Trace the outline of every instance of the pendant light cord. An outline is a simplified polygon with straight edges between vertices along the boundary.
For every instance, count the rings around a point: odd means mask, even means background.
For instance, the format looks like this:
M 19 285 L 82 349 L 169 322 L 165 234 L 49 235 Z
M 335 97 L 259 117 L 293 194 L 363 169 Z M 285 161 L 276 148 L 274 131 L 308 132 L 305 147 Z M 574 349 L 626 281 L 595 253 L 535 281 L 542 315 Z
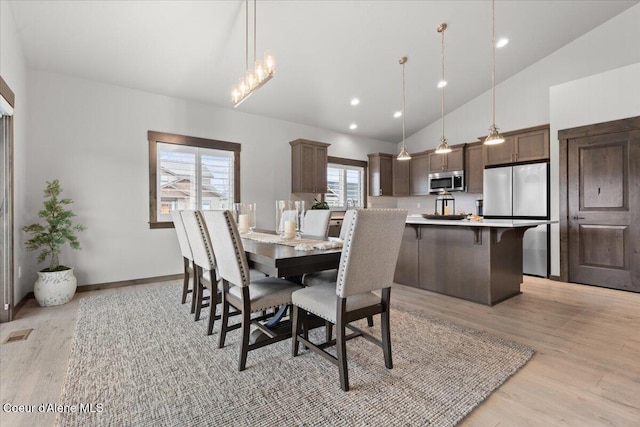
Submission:
M 445 140 L 445 117 L 444 113 L 445 93 L 445 89 L 446 85 L 443 85 L 442 88 L 441 101 L 442 123 L 442 142 L 446 141 Z M 441 48 L 442 56 L 441 73 L 442 71 L 442 79 L 441 79 L 444 84 L 445 80 L 445 61 L 444 54 L 445 56 L 444 43 L 444 32 L 446 28 L 445 24 L 441 32 L 442 36 Z
M 402 109 L 402 129 L 403 147 L 407 147 L 405 145 L 405 66 L 406 60 L 402 62 L 402 82 L 403 88 Z
M 256 0 L 254 0 L 254 50 L 254 67 L 256 62 L 257 56 L 256 58 L 257 52 L 257 41 L 256 43 L 257 37 L 257 17 L 256 19 L 257 14 L 256 7 L 257 5 Z
M 248 36 L 249 32 L 248 28 L 249 20 L 248 13 L 249 15 L 248 8 L 248 0 L 245 0 L 245 73 L 249 71 L 248 62 Z
M 493 118 L 493 126 L 495 129 L 496 125 L 495 88 L 495 0 L 492 0 L 492 66 L 492 96 Z

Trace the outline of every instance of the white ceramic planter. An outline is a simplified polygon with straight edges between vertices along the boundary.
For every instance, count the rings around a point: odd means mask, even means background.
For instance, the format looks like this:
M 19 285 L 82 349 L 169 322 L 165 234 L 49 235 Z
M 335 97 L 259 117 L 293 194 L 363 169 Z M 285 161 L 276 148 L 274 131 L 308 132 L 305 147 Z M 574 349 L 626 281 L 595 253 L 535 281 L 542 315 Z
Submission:
M 71 301 L 75 293 L 77 286 L 77 281 L 72 269 L 54 272 L 38 272 L 38 278 L 35 283 L 34 290 L 34 294 L 37 301 L 41 306 L 52 306 L 61 305 Z

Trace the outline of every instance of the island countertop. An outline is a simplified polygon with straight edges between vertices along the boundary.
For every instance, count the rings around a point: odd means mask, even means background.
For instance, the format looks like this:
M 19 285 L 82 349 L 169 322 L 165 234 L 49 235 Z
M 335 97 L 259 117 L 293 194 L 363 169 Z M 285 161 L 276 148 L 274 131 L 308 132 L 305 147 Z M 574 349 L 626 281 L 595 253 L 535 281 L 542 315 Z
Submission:
M 481 221 L 459 220 L 440 220 L 426 219 L 420 216 L 415 216 L 409 215 L 405 223 L 413 225 L 441 225 L 454 226 L 477 227 L 508 228 L 513 228 L 530 227 L 547 224 L 554 224 L 559 222 L 556 220 L 512 220 L 490 219 L 484 219 Z

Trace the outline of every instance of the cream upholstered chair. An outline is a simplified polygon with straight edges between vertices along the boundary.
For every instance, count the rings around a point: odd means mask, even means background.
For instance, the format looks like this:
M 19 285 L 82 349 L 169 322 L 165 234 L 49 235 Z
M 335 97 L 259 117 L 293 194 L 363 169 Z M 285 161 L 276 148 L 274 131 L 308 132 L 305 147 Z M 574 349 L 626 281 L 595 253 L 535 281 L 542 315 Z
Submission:
M 210 240 L 208 231 L 201 212 L 194 210 L 183 210 L 181 215 L 185 229 L 193 255 L 194 269 L 194 297 L 196 301 L 195 306 L 195 320 L 200 320 L 200 312 L 203 307 L 204 293 L 204 288 L 209 289 L 210 293 L 209 309 L 209 319 L 207 332 L 208 336 L 212 334 L 214 323 L 220 316 L 215 315 L 216 309 L 216 305 L 221 301 L 221 297 L 218 291 L 216 276 L 216 264 Z
M 316 236 L 326 238 L 328 235 L 331 210 L 326 209 L 307 210 L 304 216 L 303 229 L 303 234 L 311 236 Z
M 302 282 L 305 287 L 324 284 L 333 284 L 337 281 L 338 269 L 333 269 L 331 270 L 326 270 L 312 273 L 308 273 L 303 276 Z M 351 216 L 355 213 L 355 210 L 351 209 L 345 212 L 341 228 L 339 238 L 344 242 L 348 229 L 348 225 L 351 220 Z M 327 340 L 330 340 L 332 336 L 332 327 L 330 323 L 326 321 L 326 332 Z M 368 322 L 368 326 L 372 327 L 374 325 L 372 316 L 368 316 L 367 320 Z
M 385 365 L 388 369 L 392 368 L 389 315 L 390 292 L 406 219 L 407 211 L 392 209 L 357 209 L 350 217 L 347 224 L 346 235 L 336 282 L 315 285 L 299 290 L 292 294 L 293 311 L 292 316 L 292 355 L 297 356 L 300 342 L 312 350 L 331 361 L 339 367 L 341 389 L 349 391 L 349 385 L 346 352 L 346 340 L 363 335 L 380 346 L 383 350 Z M 307 313 L 311 313 L 334 324 L 336 328 L 336 339 L 322 344 L 315 344 L 308 340 Z M 353 321 L 377 314 L 381 315 L 382 340 L 380 341 L 349 323 Z M 325 351 L 325 347 L 337 345 L 337 358 Z M 355 332 L 347 336 L 345 333 L 347 328 Z M 381 296 L 374 294 L 376 290 L 381 290 Z
M 189 284 L 194 273 L 193 266 L 193 256 L 186 232 L 181 215 L 179 210 L 173 210 L 171 213 L 179 244 L 183 258 L 184 270 L 183 292 L 182 293 L 181 303 L 185 305 L 187 294 L 192 293 L 191 310 L 191 314 L 195 312 L 195 293 L 193 293 L 195 286 L 189 289 Z
M 211 240 L 216 256 L 216 266 L 222 285 L 222 317 L 219 341 L 219 348 L 223 348 L 227 332 L 238 328 L 242 329 L 241 347 L 238 366 L 240 371 L 245 370 L 248 351 L 289 338 L 290 334 L 277 335 L 261 324 L 258 320 L 266 320 L 266 315 L 251 319 L 251 314 L 291 303 L 291 294 L 302 287 L 284 279 L 269 277 L 251 280 L 246 254 L 235 222 L 230 211 L 211 211 L 206 213 L 206 219 L 211 235 Z M 249 344 L 250 328 L 252 324 L 257 327 L 270 338 Z M 228 325 L 229 310 L 231 306 L 241 311 L 242 315 L 242 324 Z

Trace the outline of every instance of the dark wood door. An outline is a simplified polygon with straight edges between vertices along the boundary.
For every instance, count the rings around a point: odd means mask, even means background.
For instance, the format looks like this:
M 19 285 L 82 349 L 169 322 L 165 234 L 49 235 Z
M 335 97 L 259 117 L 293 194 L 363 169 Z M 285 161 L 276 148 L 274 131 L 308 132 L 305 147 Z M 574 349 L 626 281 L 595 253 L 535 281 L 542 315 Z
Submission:
M 428 167 L 429 169 L 428 160 L 428 154 L 424 153 L 419 155 L 412 155 L 410 162 L 410 195 L 429 195 L 428 180 Z
M 445 171 L 456 171 L 464 169 L 464 147 L 460 147 L 458 148 L 453 148 L 451 152 L 446 155 L 446 166 Z
M 485 166 L 494 165 L 507 164 L 513 162 L 514 160 L 515 141 L 513 137 L 509 137 L 505 136 L 505 140 L 503 143 L 495 145 L 484 145 L 484 162 Z
M 569 281 L 640 292 L 640 241 L 640 173 L 640 130 L 569 139 L 567 176 L 568 194 L 569 268 Z
M 484 169 L 483 158 L 483 147 L 482 143 L 475 143 L 477 144 L 467 146 L 465 159 L 466 163 L 465 179 L 466 189 L 467 193 L 481 194 L 483 191 L 483 173 Z
M 410 161 L 404 160 L 397 160 L 396 156 L 394 156 L 393 161 L 393 171 L 392 175 L 393 181 L 393 196 L 406 196 L 410 195 Z

